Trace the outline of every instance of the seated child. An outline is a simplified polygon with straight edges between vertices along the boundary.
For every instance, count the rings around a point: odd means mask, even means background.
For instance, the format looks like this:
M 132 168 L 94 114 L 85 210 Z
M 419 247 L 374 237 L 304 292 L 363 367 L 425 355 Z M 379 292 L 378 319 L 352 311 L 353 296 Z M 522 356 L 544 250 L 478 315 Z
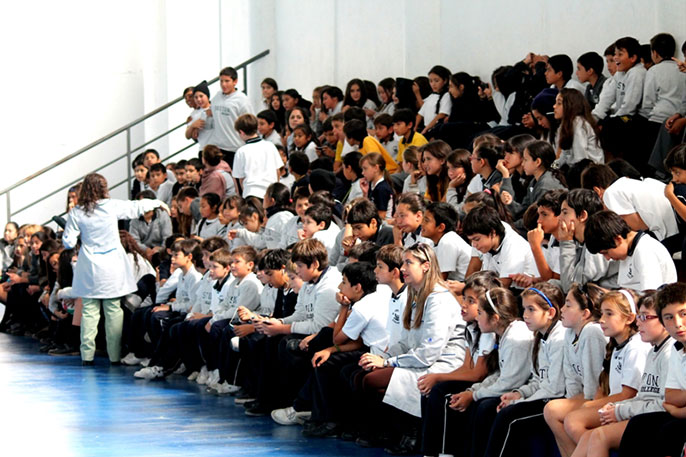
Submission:
M 281 137 L 275 127 L 278 122 L 275 112 L 271 110 L 263 110 L 257 114 L 258 124 L 258 131 L 263 139 L 271 142 L 276 146 L 283 146 Z
M 585 229 L 586 248 L 593 254 L 599 253 L 610 259 L 619 262 L 619 271 L 617 282 L 619 287 L 643 291 L 650 289 L 657 289 L 663 285 L 677 281 L 677 274 L 674 262 L 666 248 L 659 242 L 643 231 L 633 231 L 620 216 L 611 211 L 601 211 L 592 215 L 586 224 Z
M 330 257 L 335 241 L 340 230 L 339 227 L 332 223 L 332 212 L 330 208 L 322 204 L 318 204 L 309 207 L 306 211 L 302 220 L 303 226 L 302 230 L 298 235 L 303 239 L 313 238 L 322 242 L 326 248 Z
M 172 191 L 174 184 L 174 182 L 167 180 L 167 168 L 160 162 L 151 165 L 149 175 L 149 187 L 155 194 L 157 199 L 162 201 L 169 205 L 171 204 L 172 196 Z
M 458 217 L 457 212 L 450 204 L 443 202 L 436 203 L 432 202 L 427 206 L 422 223 L 422 236 L 427 237 L 432 241 L 443 279 L 453 281 L 464 282 L 467 269 L 471 259 L 471 247 L 456 232 Z

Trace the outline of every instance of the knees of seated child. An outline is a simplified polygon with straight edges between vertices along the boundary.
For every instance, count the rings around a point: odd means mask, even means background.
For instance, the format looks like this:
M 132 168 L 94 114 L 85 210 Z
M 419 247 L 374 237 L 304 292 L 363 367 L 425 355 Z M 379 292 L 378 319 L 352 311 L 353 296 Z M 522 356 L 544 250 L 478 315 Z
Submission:
M 564 429 L 571 439 L 578 443 L 586 432 L 600 426 L 599 416 L 596 408 L 581 408 L 568 413 L 564 420 Z

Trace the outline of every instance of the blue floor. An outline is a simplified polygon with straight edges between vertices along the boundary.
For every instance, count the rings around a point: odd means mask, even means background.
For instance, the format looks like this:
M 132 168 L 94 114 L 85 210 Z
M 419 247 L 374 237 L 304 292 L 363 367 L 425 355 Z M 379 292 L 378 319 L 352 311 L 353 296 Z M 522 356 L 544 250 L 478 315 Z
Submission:
M 121 456 L 207 457 L 240 455 L 249 456 L 310 456 L 333 455 L 384 456 L 382 449 L 362 449 L 353 444 L 334 439 L 306 439 L 301 436 L 299 426 L 286 427 L 277 425 L 269 418 L 249 418 L 244 415 L 242 407 L 234 405 L 232 397 L 218 397 L 204 392 L 204 387 L 187 381 L 180 376 L 172 376 L 164 381 L 148 382 L 133 378 L 134 367 L 109 367 L 106 359 L 96 358 L 96 367 L 81 367 L 80 357 L 55 357 L 38 353 L 39 343 L 30 338 L 0 334 L 0 432 L 4 456 Z

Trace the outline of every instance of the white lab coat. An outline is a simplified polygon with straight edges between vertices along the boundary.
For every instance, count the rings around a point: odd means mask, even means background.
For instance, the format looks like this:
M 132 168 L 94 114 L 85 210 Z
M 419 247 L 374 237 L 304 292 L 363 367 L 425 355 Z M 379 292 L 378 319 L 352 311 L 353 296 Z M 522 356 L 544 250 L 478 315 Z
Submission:
M 421 417 L 421 395 L 417 386 L 418 377 L 428 373 L 447 373 L 462 365 L 465 354 L 465 335 L 466 325 L 461 316 L 459 304 L 453 295 L 443 287 L 437 285 L 427 299 L 425 305 L 423 319 L 420 327 L 408 330 L 403 327 L 398 343 L 389 348 L 389 364 L 395 367 L 384 397 L 383 402 L 417 417 Z M 413 309 L 413 319 L 416 305 L 412 303 Z
M 104 199 L 97 202 L 92 214 L 86 214 L 81 206 L 77 206 L 69 212 L 63 236 L 63 243 L 66 249 L 75 248 L 79 234 L 81 238 L 81 247 L 75 268 L 72 289 L 73 295 L 80 297 L 100 299 L 122 297 L 137 290 L 133 268 L 120 241 L 118 226 L 118 220 L 138 218 L 144 213 L 160 206 L 162 201 L 145 199 L 138 201 L 129 201 Z

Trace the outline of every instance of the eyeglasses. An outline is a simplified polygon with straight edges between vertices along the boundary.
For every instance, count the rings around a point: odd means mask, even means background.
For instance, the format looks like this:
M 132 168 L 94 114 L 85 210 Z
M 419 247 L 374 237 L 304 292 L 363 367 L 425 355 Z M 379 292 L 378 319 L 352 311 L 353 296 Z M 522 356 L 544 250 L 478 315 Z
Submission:
M 659 317 L 656 315 L 651 315 L 643 313 L 640 313 L 636 315 L 637 319 L 641 321 L 641 322 L 645 322 L 649 320 L 656 319 Z

